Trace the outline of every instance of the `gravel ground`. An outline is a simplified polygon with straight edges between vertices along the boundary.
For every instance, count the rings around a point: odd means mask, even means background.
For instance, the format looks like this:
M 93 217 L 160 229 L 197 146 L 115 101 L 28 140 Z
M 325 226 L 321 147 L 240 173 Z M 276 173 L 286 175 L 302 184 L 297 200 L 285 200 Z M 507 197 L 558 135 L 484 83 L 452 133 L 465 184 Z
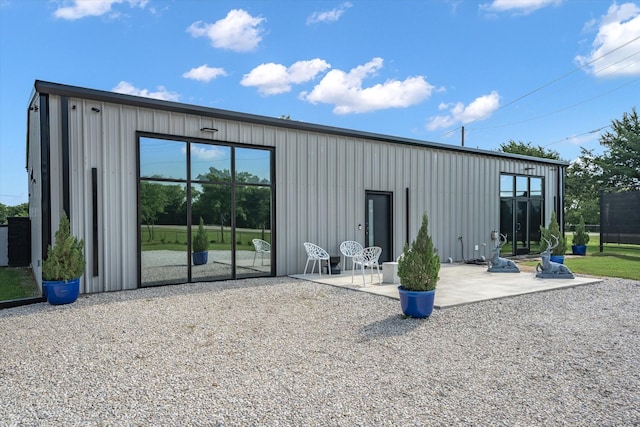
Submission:
M 388 425 L 628 426 L 640 424 L 640 282 L 610 278 L 603 283 L 436 310 L 429 320 L 403 319 L 398 300 L 284 277 L 174 286 L 82 296 L 71 306 L 52 306 L 45 303 L 0 310 L 0 425 L 80 425 L 359 426 Z

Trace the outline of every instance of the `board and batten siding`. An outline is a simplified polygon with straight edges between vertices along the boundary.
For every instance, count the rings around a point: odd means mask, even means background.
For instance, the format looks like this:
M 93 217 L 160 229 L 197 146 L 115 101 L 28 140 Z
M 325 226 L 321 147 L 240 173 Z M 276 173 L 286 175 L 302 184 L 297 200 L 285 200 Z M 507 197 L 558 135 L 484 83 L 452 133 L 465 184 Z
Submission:
M 367 191 L 387 192 L 393 195 L 393 259 L 400 255 L 405 241 L 415 239 L 424 211 L 429 215 L 430 230 L 442 261 L 461 260 L 489 254 L 494 244 L 490 239 L 491 230 L 499 230 L 499 188 L 500 172 L 545 177 L 545 220 L 549 219 L 557 186 L 556 165 L 424 145 L 401 144 L 391 140 L 372 140 L 357 135 L 351 136 L 256 123 L 79 98 L 68 98 L 68 131 L 70 151 L 70 202 L 73 233 L 85 240 L 87 265 L 81 291 L 85 293 L 132 289 L 138 286 L 137 152 L 136 133 L 142 132 L 177 138 L 188 138 L 275 148 L 275 183 L 276 199 L 273 236 L 278 275 L 302 273 L 306 260 L 303 242 L 314 242 L 333 254 L 339 254 L 339 244 L 346 239 L 364 242 L 365 196 Z M 52 237 L 57 227 L 62 200 L 61 145 L 61 97 L 50 94 L 51 134 Z M 92 184 L 92 168 L 97 168 L 99 275 L 93 278 Z M 409 236 L 406 235 L 406 189 L 409 189 Z M 200 132 L 201 127 L 213 127 L 219 130 L 215 133 Z M 479 245 L 480 251 L 473 251 L 474 245 Z

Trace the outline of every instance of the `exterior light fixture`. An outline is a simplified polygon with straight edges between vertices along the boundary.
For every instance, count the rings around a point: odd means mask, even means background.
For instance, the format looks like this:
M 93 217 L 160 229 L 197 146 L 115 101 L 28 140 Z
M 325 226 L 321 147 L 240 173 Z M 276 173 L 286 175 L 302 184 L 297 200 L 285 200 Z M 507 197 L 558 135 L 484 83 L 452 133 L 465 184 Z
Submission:
M 204 127 L 200 129 L 203 132 L 218 132 L 218 129 L 209 127 Z
M 97 113 L 100 112 L 100 109 L 96 107 L 92 107 L 91 109 L 92 111 Z

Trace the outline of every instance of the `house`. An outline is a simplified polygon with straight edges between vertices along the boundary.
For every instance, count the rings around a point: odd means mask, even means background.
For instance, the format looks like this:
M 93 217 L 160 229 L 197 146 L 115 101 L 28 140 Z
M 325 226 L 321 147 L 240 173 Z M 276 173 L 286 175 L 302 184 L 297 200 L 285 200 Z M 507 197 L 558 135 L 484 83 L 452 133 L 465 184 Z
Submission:
M 552 211 L 563 212 L 565 162 L 409 139 L 127 95 L 36 80 L 28 111 L 27 166 L 29 179 L 32 252 L 31 262 L 37 279 L 41 284 L 41 266 L 63 210 L 70 216 L 72 233 L 85 241 L 86 268 L 80 291 L 86 293 L 133 289 L 143 286 L 302 273 L 307 258 L 302 242 L 314 242 L 336 256 L 343 240 L 355 240 L 366 246 L 381 246 L 381 261 L 393 260 L 402 252 L 404 243 L 415 238 L 424 212 L 429 216 L 431 233 L 442 262 L 490 256 L 500 232 L 507 236 L 509 244 L 502 249 L 502 255 L 525 253 L 538 246 L 539 226 L 549 221 Z M 210 243 L 208 264 L 194 266 L 190 259 L 193 238 L 202 217 Z M 271 252 L 256 254 L 252 241 L 257 238 L 271 243 Z

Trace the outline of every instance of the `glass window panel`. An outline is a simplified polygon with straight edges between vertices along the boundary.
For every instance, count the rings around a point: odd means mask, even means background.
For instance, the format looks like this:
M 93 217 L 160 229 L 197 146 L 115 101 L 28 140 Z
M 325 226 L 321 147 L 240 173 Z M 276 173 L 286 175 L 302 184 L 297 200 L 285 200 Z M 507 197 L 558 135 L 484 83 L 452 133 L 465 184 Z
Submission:
M 140 177 L 173 179 L 186 180 L 186 143 L 181 141 L 174 141 L 142 137 L 140 140 Z
M 511 175 L 501 175 L 500 180 L 500 197 L 513 197 L 514 191 L 514 177 Z
M 235 148 L 235 159 L 236 179 L 238 182 L 255 183 L 261 183 L 266 184 L 270 183 L 270 150 L 263 150 L 243 148 Z
M 227 182 L 231 180 L 231 147 L 215 145 L 192 143 L 190 155 L 191 159 L 191 173 L 192 179 L 197 181 L 220 182 Z
M 530 187 L 531 197 L 542 197 L 542 178 L 536 178 L 532 177 L 531 179 L 530 177 Z
M 140 181 L 141 257 L 141 281 L 142 286 L 188 282 L 188 275 L 187 228 L 185 202 L 186 188 L 184 184 L 177 184 L 162 182 Z
M 528 224 L 529 226 L 528 217 L 528 201 L 524 200 L 516 200 L 516 221 L 515 225 L 516 237 L 516 254 L 528 253 L 529 244 L 528 235 Z
M 271 237 L 270 227 L 271 215 L 271 191 L 270 187 L 250 186 L 237 186 L 236 191 L 236 271 L 237 277 L 267 276 L 271 274 L 272 255 L 270 251 Z M 257 243 L 253 243 L 254 239 L 258 239 Z
M 524 176 L 517 176 L 516 179 L 516 197 L 528 197 L 528 177 Z
M 502 247 L 501 252 L 502 255 L 513 255 L 513 240 L 514 236 L 513 233 L 514 229 L 513 214 L 513 206 L 514 200 L 507 198 L 505 199 L 501 199 L 500 204 L 500 234 L 503 234 L 507 236 L 507 243 Z
M 200 218 L 204 221 L 209 243 L 207 264 L 192 265 L 192 281 L 202 281 L 228 279 L 232 277 L 232 241 L 231 218 L 231 185 L 194 184 L 192 188 L 192 239 L 196 236 Z
M 529 216 L 529 224 L 530 235 L 529 233 L 530 247 L 535 248 L 539 246 L 540 241 L 541 237 L 540 226 L 543 225 L 542 220 L 542 199 L 531 199 L 529 202 L 530 215 Z

